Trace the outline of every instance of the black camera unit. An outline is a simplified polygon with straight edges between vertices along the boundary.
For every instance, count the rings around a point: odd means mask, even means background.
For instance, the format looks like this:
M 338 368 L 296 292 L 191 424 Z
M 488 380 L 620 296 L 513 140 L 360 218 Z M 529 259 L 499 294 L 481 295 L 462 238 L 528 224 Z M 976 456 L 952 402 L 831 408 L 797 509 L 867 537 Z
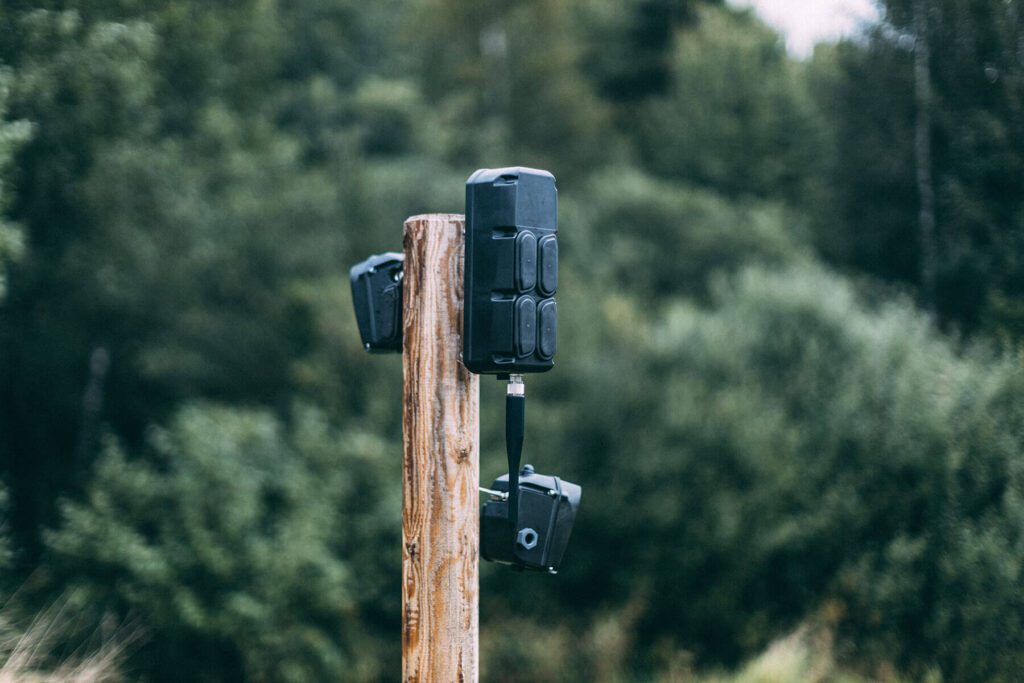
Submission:
M 509 475 L 502 475 L 492 484 L 491 497 L 484 506 L 481 518 L 481 555 L 487 560 L 512 565 L 518 568 L 555 573 L 565 551 L 581 497 L 581 487 L 556 477 L 537 474 L 532 465 L 526 464 L 519 473 L 518 520 L 511 520 L 508 502 Z
M 581 487 L 559 478 L 536 473 L 531 465 L 520 467 L 525 426 L 525 387 L 521 375 L 551 370 L 556 349 L 557 310 L 554 298 L 558 284 L 557 193 L 554 176 L 545 171 L 520 167 L 477 170 L 466 183 L 466 231 L 464 273 L 464 319 L 462 364 L 473 373 L 494 375 L 508 382 L 506 397 L 506 446 L 509 472 L 481 491 L 490 495 L 481 511 L 481 553 L 484 559 L 511 565 L 517 569 L 556 573 L 567 545 L 581 497 Z M 354 308 L 364 348 L 373 354 L 402 351 L 402 287 L 404 256 L 396 252 L 372 256 L 350 270 Z
M 465 299 L 464 313 L 463 362 L 472 373 L 501 375 L 543 372 L 551 369 L 556 348 L 557 310 L 554 298 L 558 283 L 557 194 L 554 177 L 546 171 L 518 167 L 477 170 L 466 183 Z

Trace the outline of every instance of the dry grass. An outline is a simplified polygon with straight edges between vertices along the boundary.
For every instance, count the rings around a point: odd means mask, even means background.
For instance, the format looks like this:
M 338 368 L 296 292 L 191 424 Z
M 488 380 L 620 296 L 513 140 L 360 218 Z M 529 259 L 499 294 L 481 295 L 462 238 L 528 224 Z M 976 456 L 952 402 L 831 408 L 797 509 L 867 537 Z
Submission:
M 139 640 L 141 629 L 130 625 L 102 625 L 88 641 L 95 644 L 58 656 L 54 655 L 55 647 L 75 621 L 67 599 L 62 599 L 37 615 L 26 625 L 20 624 L 11 615 L 13 610 L 9 603 L 0 608 L 0 683 L 115 683 L 121 680 L 120 669 L 129 646 Z
M 760 655 L 734 674 L 726 676 L 713 676 L 702 678 L 701 683 L 829 683 L 840 681 L 852 682 L 864 680 L 843 675 L 838 672 L 832 653 L 832 640 L 828 631 L 815 631 L 807 627 L 801 627 L 788 636 L 773 643 Z
M 905 683 L 909 680 L 899 675 L 890 665 L 878 666 L 875 675 L 867 676 L 850 671 L 838 665 L 834 653 L 834 637 L 831 629 L 825 626 L 803 625 L 787 636 L 774 642 L 762 653 L 735 672 L 699 675 L 686 675 L 659 679 L 659 683 L 751 683 Z M 941 683 L 942 677 L 936 670 L 919 679 L 923 683 Z

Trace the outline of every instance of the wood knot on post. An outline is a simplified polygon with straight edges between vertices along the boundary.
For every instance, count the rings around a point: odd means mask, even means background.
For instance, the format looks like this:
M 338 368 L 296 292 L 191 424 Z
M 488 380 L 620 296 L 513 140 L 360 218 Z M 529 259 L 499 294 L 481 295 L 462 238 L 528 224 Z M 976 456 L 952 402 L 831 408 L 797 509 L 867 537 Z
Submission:
M 403 630 L 406 640 L 412 640 L 417 633 L 419 624 L 419 611 L 415 604 L 411 603 L 405 605 Z

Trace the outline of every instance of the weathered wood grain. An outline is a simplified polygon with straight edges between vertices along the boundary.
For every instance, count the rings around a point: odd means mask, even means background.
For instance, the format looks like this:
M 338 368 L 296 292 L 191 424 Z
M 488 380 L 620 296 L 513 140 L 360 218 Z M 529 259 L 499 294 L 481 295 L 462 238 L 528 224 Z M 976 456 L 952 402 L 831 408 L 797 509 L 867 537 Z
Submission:
M 404 346 L 403 473 L 403 680 L 407 683 L 474 683 L 478 680 L 479 434 L 479 380 L 460 364 L 463 305 L 463 215 L 422 215 L 407 219 L 404 231 L 405 261 L 403 291 Z

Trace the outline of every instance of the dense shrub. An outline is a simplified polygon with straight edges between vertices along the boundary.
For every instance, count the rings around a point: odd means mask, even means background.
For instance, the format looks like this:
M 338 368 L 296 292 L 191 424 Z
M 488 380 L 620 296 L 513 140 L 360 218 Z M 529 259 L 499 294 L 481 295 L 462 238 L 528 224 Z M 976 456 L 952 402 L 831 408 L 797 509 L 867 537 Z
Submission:
M 844 281 L 814 266 L 780 270 L 750 269 L 716 282 L 709 309 L 680 302 L 663 316 L 605 320 L 604 352 L 572 363 L 579 382 L 559 421 L 559 446 L 589 486 L 569 566 L 574 604 L 644 603 L 637 641 L 668 636 L 703 659 L 731 661 L 762 646 L 783 627 L 823 608 L 859 657 L 894 661 L 918 671 L 937 663 L 954 680 L 991 680 L 1020 670 L 1023 650 L 1021 550 L 1024 424 L 1024 372 L 977 350 L 960 356 L 908 303 L 868 306 Z M 614 561 L 606 553 L 609 542 L 615 546 Z
M 64 526 L 48 536 L 52 565 L 85 606 L 137 614 L 150 631 L 150 643 L 141 653 L 156 680 L 224 680 L 240 669 L 251 680 L 303 681 L 332 679 L 367 680 L 394 675 L 394 652 L 381 651 L 382 640 L 374 638 L 374 625 L 398 629 L 398 487 L 383 487 L 385 465 L 398 466 L 381 455 L 385 444 L 369 434 L 332 432 L 317 413 L 299 409 L 290 428 L 265 413 L 199 405 L 182 409 L 167 428 L 152 431 L 146 460 L 126 455 L 116 443 L 108 444 L 84 501 L 64 505 Z

